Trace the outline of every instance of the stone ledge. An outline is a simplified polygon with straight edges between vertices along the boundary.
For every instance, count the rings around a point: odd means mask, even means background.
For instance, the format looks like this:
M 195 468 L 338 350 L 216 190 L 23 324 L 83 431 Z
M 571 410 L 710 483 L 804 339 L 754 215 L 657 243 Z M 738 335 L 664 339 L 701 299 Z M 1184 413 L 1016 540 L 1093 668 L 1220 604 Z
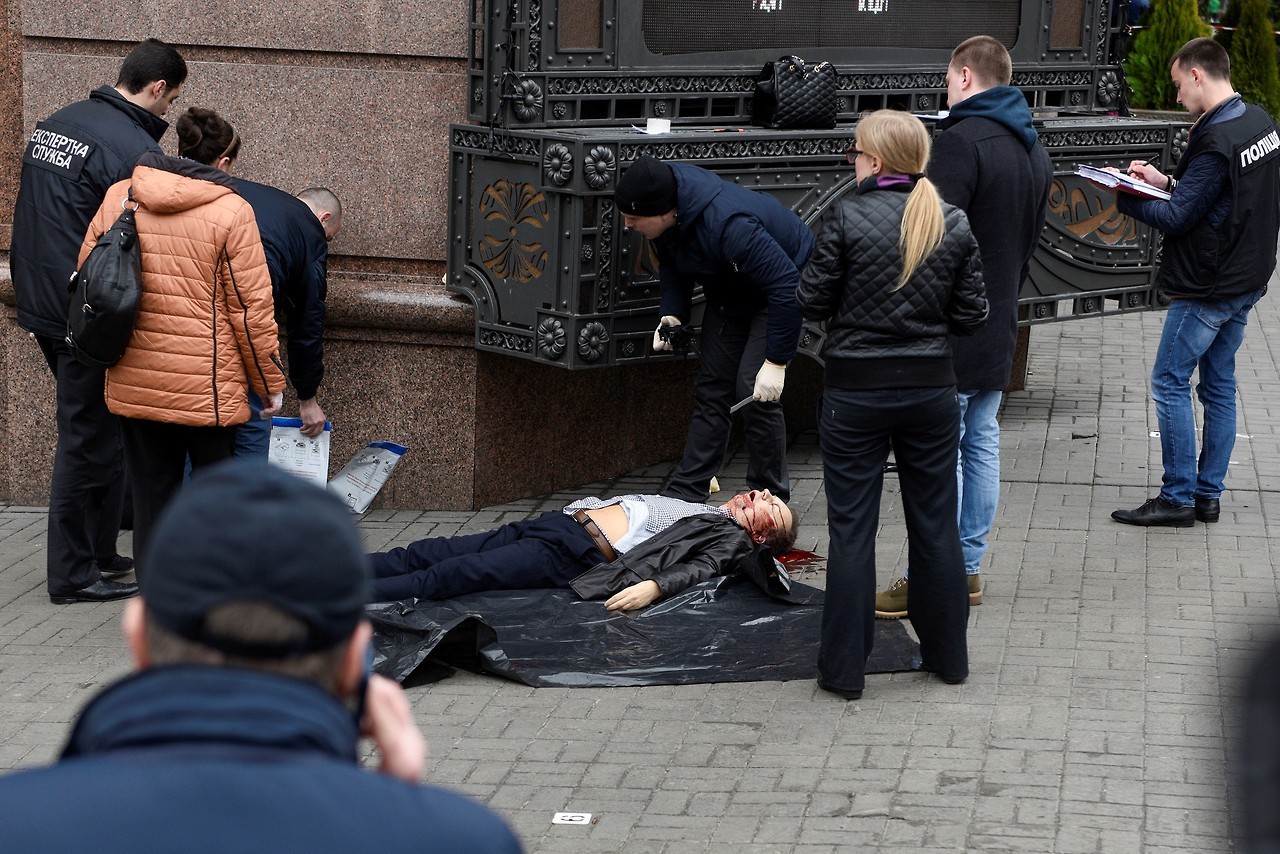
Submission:
M 399 279 L 367 278 L 339 274 L 330 277 L 326 311 L 326 326 L 423 331 L 462 334 L 473 340 L 475 317 L 473 307 L 467 299 L 446 293 L 443 285 L 437 282 Z
M 448 294 L 440 282 L 346 275 L 338 273 L 330 277 L 326 307 L 326 329 L 340 327 L 442 333 L 464 335 L 469 342 L 474 340 L 474 311 L 469 301 L 462 297 Z M 16 300 L 7 257 L 0 259 L 0 303 L 16 308 Z

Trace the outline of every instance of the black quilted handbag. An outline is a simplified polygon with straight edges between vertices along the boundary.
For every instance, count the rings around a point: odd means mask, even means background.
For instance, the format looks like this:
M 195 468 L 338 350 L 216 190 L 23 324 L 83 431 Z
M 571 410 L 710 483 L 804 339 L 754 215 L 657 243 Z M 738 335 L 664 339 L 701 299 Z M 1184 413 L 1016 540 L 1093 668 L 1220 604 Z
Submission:
M 810 64 L 792 54 L 766 64 L 757 78 L 753 97 L 752 124 L 770 128 L 803 128 L 828 129 L 835 127 L 837 112 L 837 77 L 835 69 L 829 62 Z

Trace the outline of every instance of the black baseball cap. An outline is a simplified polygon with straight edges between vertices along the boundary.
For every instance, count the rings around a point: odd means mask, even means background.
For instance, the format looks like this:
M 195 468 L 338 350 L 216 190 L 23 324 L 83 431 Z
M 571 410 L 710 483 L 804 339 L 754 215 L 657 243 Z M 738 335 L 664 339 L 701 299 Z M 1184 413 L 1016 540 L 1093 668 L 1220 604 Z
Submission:
M 350 511 L 326 490 L 262 461 L 232 460 L 197 471 L 162 512 L 153 531 L 140 580 L 143 600 L 150 618 L 177 635 L 231 654 L 258 657 L 283 657 L 332 648 L 349 637 L 361 619 L 368 596 L 368 560 Z M 246 644 L 205 632 L 205 617 L 213 608 L 232 602 L 260 602 L 272 605 L 306 623 L 310 632 L 304 641 L 284 647 Z

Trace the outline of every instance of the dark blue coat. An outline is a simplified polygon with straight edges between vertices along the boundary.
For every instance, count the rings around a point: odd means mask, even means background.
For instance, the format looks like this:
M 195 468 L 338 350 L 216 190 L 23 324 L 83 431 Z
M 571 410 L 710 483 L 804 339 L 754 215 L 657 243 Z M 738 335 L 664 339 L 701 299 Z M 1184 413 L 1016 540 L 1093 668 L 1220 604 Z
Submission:
M 346 708 L 315 685 L 286 677 L 220 667 L 184 666 L 148 670 L 120 681 L 99 694 L 83 711 L 58 764 L 48 768 L 19 772 L 0 778 L 0 850 L 16 852 L 356 852 L 519 852 L 519 843 L 503 822 L 481 804 L 439 789 L 409 785 L 357 766 L 357 727 Z
M 1037 134 L 1024 96 L 1017 88 L 1002 86 L 982 91 L 953 106 L 934 137 L 928 176 L 937 186 L 943 200 L 964 210 L 980 249 L 986 295 L 991 309 L 987 325 L 971 337 L 953 337 L 951 342 L 959 391 L 1003 390 L 1010 381 L 1017 339 L 1017 303 L 1045 222 L 1048 198 L 1053 176 L 1052 163 Z
M 20 186 L 14 212 L 10 260 L 20 326 L 27 331 L 60 340 L 65 336 L 69 300 L 68 279 L 77 268 L 78 253 L 88 226 L 110 186 L 129 177 L 139 157 L 146 151 L 161 152 L 158 142 L 169 126 L 165 121 L 122 97 L 113 87 L 103 86 L 91 93 L 88 99 L 66 106 L 35 126 L 24 151 Z
M 744 316 L 768 309 L 768 336 L 765 359 L 783 365 L 795 357 L 802 323 L 795 296 L 801 273 L 814 246 L 814 235 L 799 217 L 772 196 L 741 187 L 697 166 L 670 162 L 677 184 L 677 223 L 656 239 L 662 287 L 661 315 L 673 315 L 688 323 L 694 284 L 702 284 L 708 305 L 721 307 L 727 316 Z
M 300 400 L 314 398 L 323 379 L 323 337 L 327 288 L 327 244 L 323 228 L 308 205 L 290 194 L 270 186 L 237 178 L 237 191 L 254 208 L 271 278 L 277 315 L 282 317 L 286 335 L 290 379 Z

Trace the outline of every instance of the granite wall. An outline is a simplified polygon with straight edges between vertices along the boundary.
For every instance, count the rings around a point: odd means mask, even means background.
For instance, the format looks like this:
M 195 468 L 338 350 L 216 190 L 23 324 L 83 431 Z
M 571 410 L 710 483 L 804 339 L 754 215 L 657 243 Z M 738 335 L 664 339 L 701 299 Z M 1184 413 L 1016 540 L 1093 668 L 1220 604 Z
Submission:
M 319 183 L 333 188 L 344 201 L 344 229 L 332 245 L 326 375 L 319 399 L 334 423 L 332 472 L 370 439 L 388 439 L 412 448 L 375 507 L 467 509 L 596 480 L 678 455 L 688 418 L 691 382 L 677 365 L 570 373 L 475 350 L 472 307 L 441 287 L 447 214 L 448 123 L 463 120 L 469 1 L 399 5 L 370 0 L 341 4 L 300 4 L 269 0 L 232 0 L 201 8 L 166 0 L 141 4 L 112 0 L 5 0 L 0 45 L 0 101 L 23 106 L 0 114 L 0 448 L 0 501 L 45 504 L 54 436 L 53 386 L 34 342 L 16 326 L 6 258 L 23 141 L 37 120 L 116 77 L 120 60 L 137 41 L 152 34 L 180 48 L 191 70 L 170 120 L 189 104 L 213 107 L 230 120 L 244 138 L 236 174 L 293 190 Z M 296 402 L 287 398 L 286 414 L 296 413 Z M 172 132 L 161 144 L 173 151 Z

